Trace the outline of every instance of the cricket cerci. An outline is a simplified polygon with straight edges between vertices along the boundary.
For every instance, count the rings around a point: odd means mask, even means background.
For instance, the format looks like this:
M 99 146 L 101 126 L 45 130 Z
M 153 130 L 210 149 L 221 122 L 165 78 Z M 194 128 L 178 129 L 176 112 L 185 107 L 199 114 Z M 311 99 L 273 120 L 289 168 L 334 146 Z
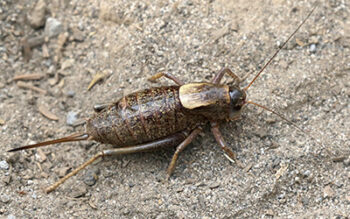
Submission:
M 60 185 L 99 158 L 109 156 L 148 151 L 163 147 L 177 147 L 166 172 L 168 177 L 173 173 L 178 156 L 193 140 L 202 130 L 202 127 L 209 124 L 212 132 L 218 144 L 227 156 L 238 163 L 235 153 L 227 146 L 219 130 L 219 124 L 228 120 L 234 120 L 239 119 L 242 107 L 246 104 L 253 104 L 277 115 L 301 131 L 296 125 L 281 115 L 259 104 L 246 100 L 246 92 L 279 52 L 307 20 L 315 9 L 314 7 L 309 14 L 257 74 L 251 82 L 244 88 L 238 87 L 240 80 L 229 68 L 224 68 L 218 72 L 210 82 L 192 83 L 185 83 L 169 73 L 161 72 L 156 74 L 150 78 L 151 82 L 163 77 L 173 81 L 176 85 L 170 86 L 154 87 L 133 93 L 123 97 L 114 103 L 94 106 L 95 114 L 86 121 L 85 132 L 75 134 L 62 138 L 24 146 L 10 150 L 12 152 L 59 143 L 86 140 L 91 140 L 107 144 L 113 145 L 112 149 L 103 150 L 62 178 L 44 190 L 48 193 L 54 190 Z M 219 83 L 225 74 L 234 78 L 236 83 L 232 86 Z

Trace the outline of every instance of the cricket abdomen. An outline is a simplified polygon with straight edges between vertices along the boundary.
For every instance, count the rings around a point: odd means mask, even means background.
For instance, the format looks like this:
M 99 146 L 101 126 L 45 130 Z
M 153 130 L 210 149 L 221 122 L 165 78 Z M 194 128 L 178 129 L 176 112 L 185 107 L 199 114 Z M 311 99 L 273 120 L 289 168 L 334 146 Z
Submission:
M 190 114 L 182 106 L 179 99 L 179 86 L 170 86 L 164 87 L 152 88 L 130 94 L 122 98 L 118 101 L 100 112 L 95 114 L 92 118 L 87 121 L 87 133 L 95 140 L 104 143 L 112 144 L 116 146 L 130 146 L 156 140 L 184 130 L 192 130 L 204 120 L 203 116 Z

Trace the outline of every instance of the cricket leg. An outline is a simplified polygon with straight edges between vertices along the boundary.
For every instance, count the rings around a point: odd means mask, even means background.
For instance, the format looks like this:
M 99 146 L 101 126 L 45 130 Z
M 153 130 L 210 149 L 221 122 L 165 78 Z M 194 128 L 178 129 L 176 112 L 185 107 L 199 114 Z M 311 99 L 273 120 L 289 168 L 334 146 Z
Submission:
M 180 153 L 181 152 L 185 149 L 187 145 L 189 145 L 202 130 L 202 129 L 203 128 L 199 127 L 195 129 L 194 129 L 186 139 L 177 147 L 175 152 L 172 158 L 171 162 L 168 167 L 167 172 L 167 180 L 169 179 L 173 172 L 175 167 L 176 162 Z
M 238 160 L 236 155 L 226 144 L 219 130 L 219 127 L 217 123 L 215 122 L 211 122 L 211 130 L 217 142 L 221 148 L 231 160 L 235 161 L 238 166 L 242 168 L 243 167 L 242 163 Z
M 181 143 L 186 137 L 185 133 L 180 132 L 168 137 L 161 139 L 148 143 L 143 144 L 134 146 L 119 148 L 108 149 L 97 153 L 90 159 L 77 168 L 53 184 L 45 189 L 45 192 L 48 193 L 52 192 L 54 190 L 59 186 L 65 182 L 66 180 L 75 175 L 88 166 L 98 159 L 101 158 L 108 156 L 112 156 L 124 154 L 128 154 L 140 152 L 150 151 L 155 149 L 159 149 L 161 147 L 172 147 Z
M 241 78 L 235 74 L 228 68 L 225 67 L 223 68 L 216 74 L 212 80 L 212 83 L 217 84 L 219 84 L 221 80 L 226 73 L 233 78 L 234 78 L 236 84 L 239 84 L 241 82 Z
M 165 77 L 173 81 L 178 85 L 180 86 L 184 84 L 181 80 L 172 75 L 173 74 L 163 72 L 159 72 L 154 75 L 151 77 L 147 79 L 152 82 L 156 82 L 156 80 L 162 77 Z

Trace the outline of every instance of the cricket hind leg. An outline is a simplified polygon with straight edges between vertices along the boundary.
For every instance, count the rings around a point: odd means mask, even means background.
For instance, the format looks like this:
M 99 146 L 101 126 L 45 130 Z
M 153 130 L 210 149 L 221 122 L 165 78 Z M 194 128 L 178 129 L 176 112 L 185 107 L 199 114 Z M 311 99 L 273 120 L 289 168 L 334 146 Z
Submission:
M 165 77 L 173 81 L 178 85 L 180 86 L 184 84 L 185 83 L 181 81 L 181 80 L 169 73 L 161 72 L 159 72 L 149 78 L 147 79 L 152 82 L 156 82 L 156 80 L 162 77 Z
M 155 141 L 139 145 L 127 147 L 109 149 L 99 152 L 87 161 L 62 178 L 50 186 L 45 189 L 45 193 L 49 193 L 55 190 L 59 186 L 65 182 L 66 180 L 75 175 L 98 159 L 108 156 L 114 156 L 124 154 L 128 154 L 140 152 L 144 152 L 153 150 L 158 149 L 162 147 L 172 147 L 181 143 L 186 138 L 186 134 L 184 132 L 180 132 L 162 139 L 156 140 Z
M 224 75 L 227 74 L 233 78 L 236 85 L 237 85 L 243 80 L 240 77 L 235 74 L 228 68 L 225 67 L 223 68 L 216 74 L 212 80 L 212 83 L 217 84 L 219 84 Z

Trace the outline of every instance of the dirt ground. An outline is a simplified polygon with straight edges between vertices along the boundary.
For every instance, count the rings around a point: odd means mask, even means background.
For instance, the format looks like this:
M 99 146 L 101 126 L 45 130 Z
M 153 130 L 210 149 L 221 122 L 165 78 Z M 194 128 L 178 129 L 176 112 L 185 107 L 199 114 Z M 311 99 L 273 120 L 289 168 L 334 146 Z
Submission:
M 229 146 L 237 152 L 238 158 L 245 167 L 240 168 L 226 158 L 208 129 L 181 154 L 174 174 L 169 181 L 165 181 L 166 171 L 174 150 L 163 150 L 156 152 L 121 156 L 96 163 L 69 180 L 52 193 L 44 194 L 43 189 L 100 151 L 111 146 L 93 142 L 68 143 L 15 153 L 5 152 L 14 147 L 69 135 L 85 129 L 82 121 L 93 114 L 94 104 L 112 102 L 131 92 L 156 85 L 148 82 L 147 78 L 159 71 L 168 71 L 186 82 L 210 80 L 224 65 L 242 77 L 248 75 L 241 87 L 247 85 L 256 73 L 295 29 L 313 7 L 314 1 L 275 0 L 267 1 L 225 0 L 203 1 L 127 1 L 98 0 L 77 1 L 21 1 L 1 0 L 0 5 L 0 118 L 1 147 L 0 162 L 0 216 L 7 218 L 58 218 L 85 217 L 131 218 L 231 218 L 235 217 L 270 218 L 350 218 L 350 108 L 349 104 L 350 88 L 350 2 L 342 0 L 318 1 L 318 7 L 301 29 L 280 53 L 249 90 L 248 98 L 271 108 L 281 113 L 318 140 L 314 140 L 272 114 L 250 105 L 245 108 L 239 121 L 222 124 L 220 128 Z M 98 82 L 88 89 L 91 80 L 100 78 Z M 160 85 L 173 84 L 161 78 Z M 222 83 L 231 83 L 231 79 L 226 77 Z

